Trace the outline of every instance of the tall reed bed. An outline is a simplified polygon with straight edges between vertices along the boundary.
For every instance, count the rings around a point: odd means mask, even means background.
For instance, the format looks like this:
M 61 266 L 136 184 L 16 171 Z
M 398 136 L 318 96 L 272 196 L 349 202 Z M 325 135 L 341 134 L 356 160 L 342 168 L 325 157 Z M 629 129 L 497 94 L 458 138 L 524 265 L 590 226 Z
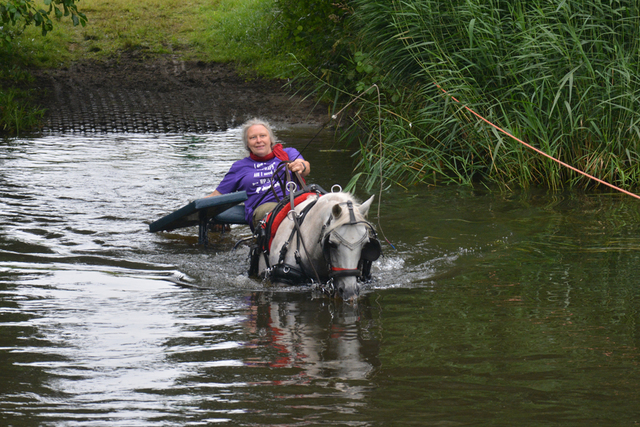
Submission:
M 464 104 L 519 138 L 563 161 L 609 182 L 627 188 L 636 186 L 640 178 L 639 146 L 640 132 L 640 3 L 628 0 L 454 0 L 445 2 L 436 0 L 354 0 L 355 10 L 353 17 L 361 28 L 358 43 L 360 90 L 370 82 L 377 82 L 383 93 L 383 144 L 378 141 L 378 108 L 373 90 L 366 95 L 366 101 L 360 104 L 352 130 L 367 132 L 372 136 L 361 145 L 363 173 L 358 175 L 368 187 L 378 180 L 381 170 L 385 178 L 404 184 L 426 181 L 468 183 L 478 180 L 521 186 L 540 184 L 555 188 L 566 186 L 591 186 L 589 180 L 531 151 L 482 122 L 462 108 Z

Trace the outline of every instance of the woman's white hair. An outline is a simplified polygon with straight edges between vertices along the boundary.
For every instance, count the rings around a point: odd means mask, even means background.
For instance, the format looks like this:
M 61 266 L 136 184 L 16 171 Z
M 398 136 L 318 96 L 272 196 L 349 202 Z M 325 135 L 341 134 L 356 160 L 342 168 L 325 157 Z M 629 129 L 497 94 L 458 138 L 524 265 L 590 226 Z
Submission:
M 252 118 L 244 123 L 242 126 L 242 140 L 247 150 L 250 151 L 248 144 L 248 131 L 252 126 L 257 125 L 261 125 L 265 127 L 268 132 L 270 138 L 271 144 L 271 149 L 277 142 L 277 140 L 270 123 L 265 120 L 257 118 Z

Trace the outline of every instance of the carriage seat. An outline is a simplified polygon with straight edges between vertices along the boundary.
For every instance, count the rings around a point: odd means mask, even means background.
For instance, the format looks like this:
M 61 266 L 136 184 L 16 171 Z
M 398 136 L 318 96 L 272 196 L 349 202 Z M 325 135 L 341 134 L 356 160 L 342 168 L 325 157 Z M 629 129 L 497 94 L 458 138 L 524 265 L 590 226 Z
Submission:
M 244 204 L 240 204 L 232 207 L 228 209 L 213 217 L 212 223 L 217 224 L 246 224 L 245 215 L 245 209 Z

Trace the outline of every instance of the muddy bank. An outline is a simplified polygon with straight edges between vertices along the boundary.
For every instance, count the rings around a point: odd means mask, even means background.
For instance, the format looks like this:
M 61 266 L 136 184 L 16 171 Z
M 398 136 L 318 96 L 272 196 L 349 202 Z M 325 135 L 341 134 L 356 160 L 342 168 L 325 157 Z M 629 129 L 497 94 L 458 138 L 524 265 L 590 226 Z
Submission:
M 86 61 L 61 69 L 35 71 L 35 87 L 42 90 L 45 94 L 39 101 L 46 110 L 43 132 L 209 132 L 239 125 L 248 118 L 258 116 L 279 124 L 295 125 L 300 124 L 320 125 L 328 121 L 326 110 L 312 101 L 293 96 L 282 87 L 284 82 L 256 79 L 248 81 L 237 74 L 232 66 L 224 64 L 182 61 L 169 56 L 148 60 L 131 53 L 105 62 Z

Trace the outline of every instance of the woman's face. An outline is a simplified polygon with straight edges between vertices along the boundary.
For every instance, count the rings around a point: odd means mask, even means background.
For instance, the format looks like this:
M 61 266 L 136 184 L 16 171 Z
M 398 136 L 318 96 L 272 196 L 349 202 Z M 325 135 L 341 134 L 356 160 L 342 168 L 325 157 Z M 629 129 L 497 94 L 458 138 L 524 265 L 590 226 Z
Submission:
M 271 153 L 272 149 L 272 141 L 270 140 L 269 133 L 266 128 L 262 125 L 252 125 L 247 131 L 247 137 L 248 147 L 253 154 L 260 157 L 263 157 Z

